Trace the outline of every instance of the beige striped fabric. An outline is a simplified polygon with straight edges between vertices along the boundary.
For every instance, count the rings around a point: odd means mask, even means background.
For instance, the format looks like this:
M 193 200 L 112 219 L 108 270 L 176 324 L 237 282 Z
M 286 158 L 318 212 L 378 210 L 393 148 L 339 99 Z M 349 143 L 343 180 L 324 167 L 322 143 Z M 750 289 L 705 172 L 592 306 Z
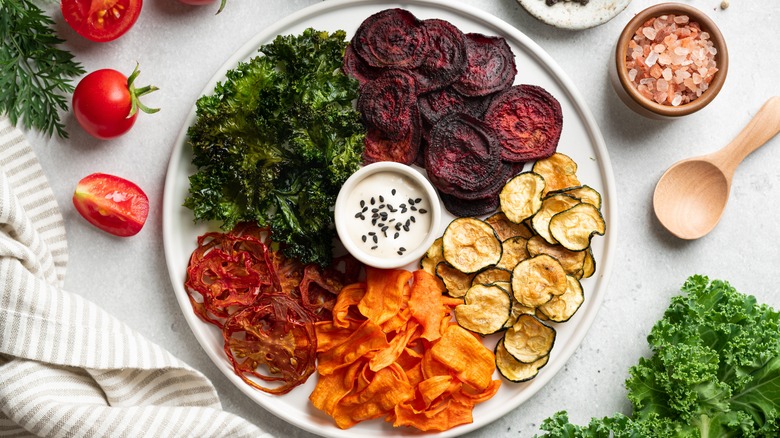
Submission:
M 42 169 L 23 133 L 11 125 L 7 118 L 0 118 L 0 437 L 267 437 L 271 436 L 242 418 L 222 411 L 215 389 L 207 378 L 81 296 L 62 290 L 67 261 L 67 244 L 63 219 Z

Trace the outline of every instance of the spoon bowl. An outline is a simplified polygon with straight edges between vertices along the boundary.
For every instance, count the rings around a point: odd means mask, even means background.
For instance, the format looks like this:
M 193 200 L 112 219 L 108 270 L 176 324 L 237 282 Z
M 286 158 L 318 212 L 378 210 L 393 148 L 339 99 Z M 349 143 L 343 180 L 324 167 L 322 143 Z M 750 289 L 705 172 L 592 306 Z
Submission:
M 722 149 L 709 155 L 683 160 L 671 166 L 662 176 L 656 186 L 653 198 L 654 211 L 661 225 L 674 235 L 682 239 L 691 240 L 703 237 L 715 228 L 721 217 L 728 201 L 733 174 L 737 167 L 745 157 L 765 143 L 780 131 L 780 97 L 772 97 L 765 103 L 748 124 L 733 141 Z

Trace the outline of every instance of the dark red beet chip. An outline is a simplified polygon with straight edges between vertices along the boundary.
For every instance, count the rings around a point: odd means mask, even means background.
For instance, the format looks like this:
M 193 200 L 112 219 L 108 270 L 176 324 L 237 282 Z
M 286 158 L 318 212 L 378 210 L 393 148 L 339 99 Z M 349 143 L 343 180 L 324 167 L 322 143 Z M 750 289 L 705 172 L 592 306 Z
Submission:
M 344 56 L 342 69 L 345 74 L 358 80 L 359 84 L 362 85 L 380 76 L 383 70 L 378 68 L 372 67 L 360 58 L 355 52 L 351 44 L 346 47 Z
M 447 87 L 442 89 L 423 94 L 418 97 L 418 102 L 421 115 L 427 123 L 434 124 L 444 117 L 451 114 L 458 113 L 465 113 L 477 118 L 481 117 L 485 109 L 482 101 L 483 97 L 470 97 L 460 94 L 451 87 Z
M 440 191 L 450 194 L 456 194 L 462 191 L 469 192 L 479 191 L 489 185 L 501 163 L 499 159 L 500 147 L 493 133 L 479 120 L 466 114 L 456 113 L 442 119 L 432 128 L 425 156 L 425 164 L 430 180 Z
M 372 15 L 362 22 L 352 39 L 352 43 L 357 54 L 372 67 L 404 68 L 415 68 L 421 65 L 427 53 L 428 46 L 426 37 L 420 21 L 409 11 L 397 8 L 384 10 Z
M 421 21 L 428 41 L 428 51 L 421 65 L 413 71 L 418 83 L 418 92 L 421 93 L 442 88 L 452 83 L 460 77 L 466 68 L 467 62 L 465 36 L 459 29 L 447 21 L 439 19 L 429 19 Z
M 521 162 L 541 159 L 551 156 L 556 150 L 562 132 L 562 111 L 559 102 L 543 88 L 535 85 L 519 85 L 512 87 L 494 98 L 485 115 L 485 123 L 493 129 L 501 144 L 501 159 L 513 162 Z
M 394 161 L 400 163 L 409 165 L 413 164 L 418 154 L 420 146 L 421 125 L 418 112 L 415 110 L 412 115 L 412 125 L 406 136 L 400 139 L 391 139 L 383 132 L 375 128 L 368 127 L 365 142 L 365 148 L 363 158 L 365 164 L 381 161 Z
M 492 196 L 471 200 L 467 200 L 443 193 L 439 193 L 440 197 L 445 208 L 452 214 L 457 217 L 470 217 L 486 215 L 495 211 L 499 208 L 500 202 L 497 194 Z
M 408 74 L 397 70 L 389 70 L 374 80 L 366 83 L 361 87 L 357 104 L 357 108 L 362 115 L 364 123 L 370 128 L 375 128 L 383 132 L 385 137 L 391 139 L 404 139 L 412 129 L 415 123 L 419 124 L 419 120 L 414 120 L 416 115 L 419 119 L 417 108 L 417 97 L 414 77 Z
M 469 96 L 482 96 L 500 91 L 511 86 L 514 81 L 517 71 L 513 52 L 504 38 L 487 36 L 480 34 L 471 33 L 466 35 L 467 66 L 463 74 L 452 86 L 459 92 Z

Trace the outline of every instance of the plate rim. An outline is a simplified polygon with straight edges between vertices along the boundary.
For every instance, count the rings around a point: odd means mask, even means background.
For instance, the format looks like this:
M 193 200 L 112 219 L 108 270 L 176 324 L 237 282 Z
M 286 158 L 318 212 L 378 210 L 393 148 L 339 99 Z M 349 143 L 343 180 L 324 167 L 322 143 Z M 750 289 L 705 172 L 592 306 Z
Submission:
M 605 141 L 589 108 L 569 77 L 547 52 L 520 30 L 498 17 L 470 5 L 442 0 L 328 0 L 304 8 L 284 17 L 253 36 L 225 60 L 207 82 L 198 96 L 211 93 L 217 82 L 223 80 L 227 71 L 253 54 L 260 45 L 271 40 L 286 28 L 306 17 L 327 11 L 337 10 L 353 6 L 380 5 L 387 7 L 432 7 L 463 15 L 500 30 L 502 34 L 521 42 L 527 55 L 536 59 L 561 87 L 583 123 L 597 155 L 598 167 L 607 195 L 602 210 L 609 227 L 604 239 L 604 261 L 597 271 L 589 309 L 554 362 L 548 365 L 543 383 L 531 388 L 526 388 L 511 399 L 515 403 L 506 403 L 507 407 L 482 414 L 481 421 L 463 425 L 435 434 L 442 437 L 458 436 L 486 426 L 526 402 L 550 381 L 568 361 L 578 348 L 589 331 L 602 304 L 611 275 L 618 229 L 614 174 Z M 163 248 L 170 281 L 183 315 L 193 335 L 212 362 L 227 378 L 236 387 L 255 403 L 290 425 L 321 436 L 365 436 L 350 430 L 339 430 L 334 435 L 310 422 L 304 423 L 271 407 L 274 396 L 255 390 L 245 383 L 226 365 L 227 359 L 220 356 L 222 349 L 215 351 L 198 332 L 205 323 L 193 312 L 180 278 L 175 275 L 174 252 L 175 215 L 173 207 L 181 207 L 182 200 L 174 198 L 177 181 L 181 176 L 176 173 L 183 151 L 188 127 L 195 121 L 196 107 L 194 102 L 189 113 L 184 119 L 171 152 L 164 182 L 162 212 Z

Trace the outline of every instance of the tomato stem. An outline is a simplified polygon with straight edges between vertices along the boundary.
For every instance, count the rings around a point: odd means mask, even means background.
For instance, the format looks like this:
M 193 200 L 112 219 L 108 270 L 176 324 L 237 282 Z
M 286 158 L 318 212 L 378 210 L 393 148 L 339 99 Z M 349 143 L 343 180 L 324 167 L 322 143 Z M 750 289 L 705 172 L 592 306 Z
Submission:
M 131 75 L 128 78 L 127 84 L 131 99 L 131 108 L 128 118 L 132 117 L 140 110 L 148 114 L 157 113 L 160 109 L 158 108 L 149 108 L 142 103 L 139 98 L 154 91 L 158 90 L 157 86 L 149 85 L 140 88 L 136 88 L 133 82 L 140 73 L 138 62 L 135 68 Z

